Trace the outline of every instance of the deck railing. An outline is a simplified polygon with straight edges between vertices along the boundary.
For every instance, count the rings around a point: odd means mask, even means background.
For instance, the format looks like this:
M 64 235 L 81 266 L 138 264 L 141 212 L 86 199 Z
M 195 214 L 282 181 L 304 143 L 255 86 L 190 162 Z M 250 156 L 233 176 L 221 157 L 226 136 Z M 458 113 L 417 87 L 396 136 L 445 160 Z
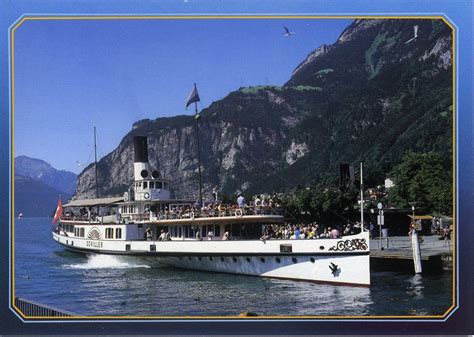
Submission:
M 24 299 L 16 297 L 15 300 L 15 306 L 20 310 L 23 315 L 30 317 L 69 317 L 78 316 L 78 315 L 67 311 L 61 310 L 29 300 Z

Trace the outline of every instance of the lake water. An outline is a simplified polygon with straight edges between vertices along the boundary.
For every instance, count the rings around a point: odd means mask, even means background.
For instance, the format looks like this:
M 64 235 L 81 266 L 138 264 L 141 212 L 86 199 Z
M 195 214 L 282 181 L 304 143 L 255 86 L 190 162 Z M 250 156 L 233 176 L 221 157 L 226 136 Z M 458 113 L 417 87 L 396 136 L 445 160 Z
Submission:
M 15 288 L 16 296 L 82 315 L 131 316 L 217 316 L 238 315 L 245 310 L 261 315 L 370 316 L 441 315 L 450 307 L 452 299 L 452 276 L 449 272 L 437 275 L 416 275 L 408 273 L 373 271 L 371 275 L 372 286 L 367 288 L 328 285 L 246 276 L 242 276 L 167 268 L 151 267 L 138 258 L 101 255 L 89 256 L 69 252 L 52 240 L 50 218 L 24 218 L 15 222 Z

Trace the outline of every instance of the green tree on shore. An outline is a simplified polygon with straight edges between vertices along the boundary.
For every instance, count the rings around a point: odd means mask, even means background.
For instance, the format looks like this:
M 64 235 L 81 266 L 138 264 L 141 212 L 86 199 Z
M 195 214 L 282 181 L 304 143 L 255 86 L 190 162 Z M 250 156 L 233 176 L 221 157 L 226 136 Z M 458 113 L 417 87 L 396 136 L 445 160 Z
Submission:
M 387 198 L 389 203 L 393 206 L 404 208 L 410 207 L 410 202 L 416 202 L 416 207 L 423 209 L 433 214 L 437 214 L 452 215 L 452 206 L 453 202 L 452 195 L 452 170 L 443 168 L 443 160 L 440 154 L 435 152 L 422 153 L 408 152 L 403 158 L 401 163 L 394 167 L 391 173 L 395 185 L 389 189 Z
M 345 215 L 353 209 L 354 203 L 357 193 L 353 191 L 343 192 L 334 188 L 326 188 L 319 186 L 311 189 L 299 189 L 291 194 L 285 195 L 283 202 L 286 211 L 290 213 L 294 219 L 314 221 L 322 222 L 327 224 L 344 222 L 346 220 Z

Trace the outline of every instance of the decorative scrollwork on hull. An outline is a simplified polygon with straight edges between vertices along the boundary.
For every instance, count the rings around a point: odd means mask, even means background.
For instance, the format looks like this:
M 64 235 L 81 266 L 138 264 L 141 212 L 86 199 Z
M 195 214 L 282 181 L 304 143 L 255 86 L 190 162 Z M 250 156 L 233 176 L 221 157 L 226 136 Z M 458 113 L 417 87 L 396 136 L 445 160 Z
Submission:
M 350 251 L 363 250 L 367 250 L 368 248 L 367 244 L 365 239 L 353 239 L 349 240 L 339 240 L 335 246 L 329 248 L 329 251 Z

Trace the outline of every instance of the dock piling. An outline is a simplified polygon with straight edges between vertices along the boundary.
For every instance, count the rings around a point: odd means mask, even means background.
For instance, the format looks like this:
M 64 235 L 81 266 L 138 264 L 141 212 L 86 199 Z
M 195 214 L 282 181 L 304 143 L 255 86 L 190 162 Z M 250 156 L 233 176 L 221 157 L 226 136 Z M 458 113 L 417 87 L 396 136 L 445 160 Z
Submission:
M 421 256 L 420 243 L 418 237 L 418 236 L 415 230 L 413 230 L 411 234 L 411 238 L 412 248 L 413 257 L 415 273 L 418 274 L 422 273 Z

